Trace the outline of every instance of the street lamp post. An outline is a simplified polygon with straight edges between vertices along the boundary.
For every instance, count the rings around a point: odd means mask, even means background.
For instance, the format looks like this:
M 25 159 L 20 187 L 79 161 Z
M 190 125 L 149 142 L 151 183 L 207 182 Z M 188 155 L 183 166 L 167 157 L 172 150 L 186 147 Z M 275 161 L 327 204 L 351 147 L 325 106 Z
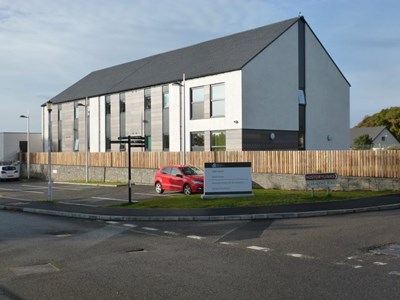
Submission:
M 182 82 L 175 82 L 172 84 L 180 86 L 180 129 L 181 143 L 180 148 L 182 157 L 181 160 L 182 164 L 186 164 L 186 135 L 185 137 L 186 132 L 185 107 L 185 74 L 183 74 Z
M 80 104 L 77 105 L 85 108 L 84 124 L 85 128 L 85 168 L 85 178 L 86 184 L 88 181 L 88 142 L 89 144 L 88 137 L 88 124 L 87 120 L 88 116 L 88 111 L 87 96 L 85 99 L 85 104 L 78 103 Z
M 20 118 L 23 118 L 27 119 L 27 177 L 29 180 L 30 176 L 30 127 L 29 114 L 29 110 L 27 114 L 28 115 L 20 115 Z
M 47 102 L 48 120 L 48 201 L 52 201 L 52 173 L 51 158 L 52 138 L 51 122 L 51 118 L 52 106 L 54 104 L 50 101 Z

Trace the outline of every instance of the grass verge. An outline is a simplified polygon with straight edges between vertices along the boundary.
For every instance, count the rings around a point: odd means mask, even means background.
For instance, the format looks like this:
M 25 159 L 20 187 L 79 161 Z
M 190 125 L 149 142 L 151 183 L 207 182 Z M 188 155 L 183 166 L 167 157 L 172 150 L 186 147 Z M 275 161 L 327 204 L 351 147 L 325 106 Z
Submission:
M 312 197 L 311 191 L 295 191 L 275 190 L 253 189 L 254 197 L 238 197 L 228 198 L 206 199 L 201 199 L 201 194 L 195 194 L 187 196 L 182 194 L 169 194 L 172 196 L 158 197 L 154 199 L 148 199 L 130 204 L 114 205 L 111 207 L 130 208 L 212 208 L 235 207 L 247 207 L 290 204 L 336 201 L 371 197 L 392 194 L 392 191 L 382 191 L 378 192 L 368 191 L 334 191 L 329 195 L 324 191 L 316 191 L 314 197 Z

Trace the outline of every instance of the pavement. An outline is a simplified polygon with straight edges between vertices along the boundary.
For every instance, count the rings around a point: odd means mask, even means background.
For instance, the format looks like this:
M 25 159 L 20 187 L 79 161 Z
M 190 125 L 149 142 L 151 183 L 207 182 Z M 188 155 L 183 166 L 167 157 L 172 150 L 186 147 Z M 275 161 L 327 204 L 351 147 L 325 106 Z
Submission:
M 97 220 L 130 221 L 213 221 L 236 220 L 248 220 L 271 219 L 294 218 L 325 216 L 395 209 L 400 209 L 400 193 L 376 197 L 340 201 L 297 204 L 256 207 L 225 208 L 185 209 L 136 209 L 101 207 L 64 203 L 41 201 L 26 201 L 4 197 L 0 197 L 0 209 L 5 210 L 68 217 Z

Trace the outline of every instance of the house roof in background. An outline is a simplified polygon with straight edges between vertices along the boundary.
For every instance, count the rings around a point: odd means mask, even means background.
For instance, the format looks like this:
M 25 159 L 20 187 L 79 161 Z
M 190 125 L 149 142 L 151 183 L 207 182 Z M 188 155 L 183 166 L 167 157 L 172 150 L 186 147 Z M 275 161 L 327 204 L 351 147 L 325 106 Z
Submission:
M 304 17 L 298 17 L 224 37 L 208 41 L 191 46 L 133 61 L 92 72 L 50 100 L 54 103 L 58 103 L 102 95 L 178 81 L 182 80 L 183 72 L 187 80 L 241 69 L 256 56 L 292 26 L 300 19 L 304 20 Z
M 372 137 L 372 140 L 375 140 L 380 133 L 386 129 L 386 127 L 384 126 L 379 126 L 375 127 L 357 127 L 351 128 L 351 141 L 352 141 L 362 135 L 367 134 L 368 134 L 371 139 Z

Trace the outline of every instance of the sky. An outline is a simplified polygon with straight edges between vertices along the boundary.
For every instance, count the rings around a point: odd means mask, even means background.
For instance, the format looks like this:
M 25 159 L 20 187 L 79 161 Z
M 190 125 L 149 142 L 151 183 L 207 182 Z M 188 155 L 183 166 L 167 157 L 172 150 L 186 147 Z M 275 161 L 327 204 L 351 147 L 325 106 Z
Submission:
M 41 105 L 93 71 L 132 61 L 153 55 L 277 22 L 302 15 L 351 85 L 350 94 L 350 127 L 354 126 L 366 116 L 394 106 L 400 106 L 400 1 L 394 0 L 191 0 L 0 0 L 0 132 L 27 132 L 27 120 L 18 116 L 29 114 L 30 132 L 41 132 Z

